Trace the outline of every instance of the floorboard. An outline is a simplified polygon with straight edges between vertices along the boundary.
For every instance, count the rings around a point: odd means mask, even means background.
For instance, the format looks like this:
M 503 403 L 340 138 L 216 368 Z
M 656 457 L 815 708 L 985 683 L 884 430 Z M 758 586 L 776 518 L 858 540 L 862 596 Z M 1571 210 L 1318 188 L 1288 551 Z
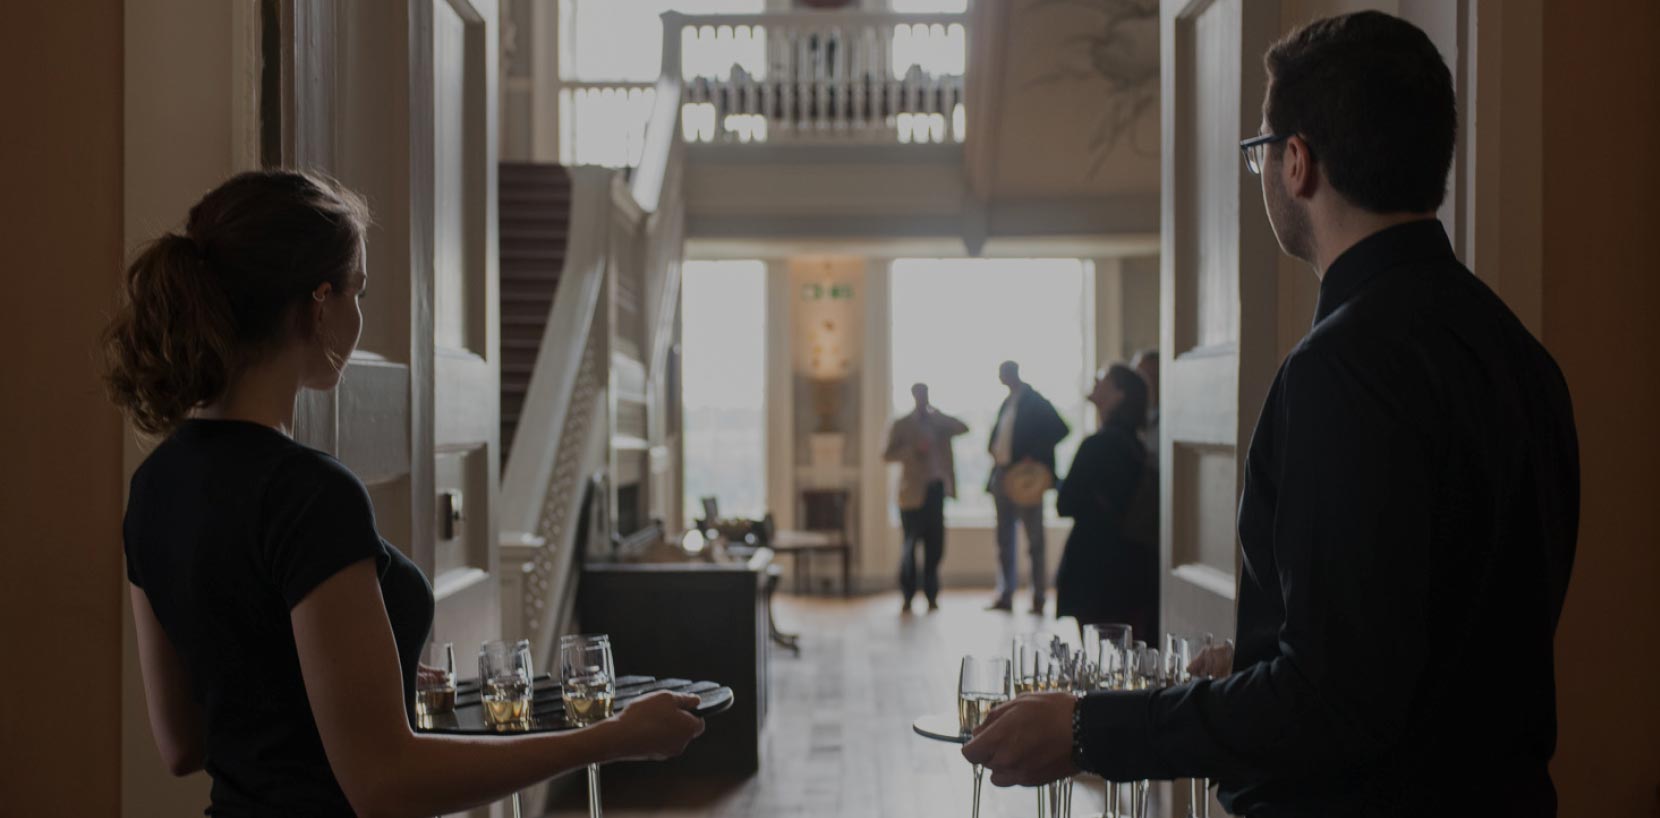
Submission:
M 1071 620 L 983 611 L 990 589 L 945 592 L 940 612 L 900 616 L 897 593 L 851 599 L 783 596 L 776 600 L 781 627 L 802 634 L 802 656 L 773 653 L 773 696 L 764 733 L 761 771 L 746 781 L 676 780 L 644 792 L 604 790 L 607 817 L 664 816 L 671 818 L 752 818 L 795 815 L 801 818 L 965 816 L 971 812 L 971 771 L 955 746 L 922 739 L 911 732 L 910 723 L 919 714 L 954 711 L 957 667 L 964 654 L 1007 656 L 1011 638 L 1023 632 L 1054 632 L 1076 644 L 1077 630 Z M 994 789 L 987 779 L 982 809 L 984 818 L 1034 815 L 1037 802 L 1033 789 Z M 1099 812 L 1104 801 L 1099 784 L 1079 781 L 1072 813 L 1080 818 Z M 554 816 L 586 815 L 585 797 L 579 785 L 570 789 Z

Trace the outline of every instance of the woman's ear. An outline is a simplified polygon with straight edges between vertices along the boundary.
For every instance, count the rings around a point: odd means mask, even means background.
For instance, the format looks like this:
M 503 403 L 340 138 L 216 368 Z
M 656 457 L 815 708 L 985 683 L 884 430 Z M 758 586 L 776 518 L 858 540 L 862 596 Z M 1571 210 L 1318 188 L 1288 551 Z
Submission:
M 311 292 L 311 302 L 305 304 L 305 313 L 308 319 L 305 328 L 307 336 L 313 338 L 320 336 L 323 327 L 328 300 L 334 289 L 331 283 L 324 282 Z

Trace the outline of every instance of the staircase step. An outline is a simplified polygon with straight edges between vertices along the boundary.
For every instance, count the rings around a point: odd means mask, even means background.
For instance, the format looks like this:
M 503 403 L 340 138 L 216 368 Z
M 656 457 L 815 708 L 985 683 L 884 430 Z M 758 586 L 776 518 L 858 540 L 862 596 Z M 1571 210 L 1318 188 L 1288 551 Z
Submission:
M 500 275 L 499 305 L 501 330 L 500 395 L 500 427 L 503 449 L 510 452 L 551 309 L 557 294 L 565 263 L 572 203 L 572 186 L 569 171 L 560 165 L 541 163 L 505 162 L 498 165 L 498 252 Z

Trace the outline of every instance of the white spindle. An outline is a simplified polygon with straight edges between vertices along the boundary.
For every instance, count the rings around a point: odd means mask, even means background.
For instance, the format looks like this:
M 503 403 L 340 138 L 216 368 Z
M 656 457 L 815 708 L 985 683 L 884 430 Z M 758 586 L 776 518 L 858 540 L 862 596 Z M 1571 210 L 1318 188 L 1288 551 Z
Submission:
M 754 66 L 746 66 L 743 73 L 744 91 L 744 99 L 743 104 L 745 115 L 756 116 L 762 115 L 759 99 L 759 93 L 757 73 Z M 746 43 L 745 52 L 750 52 L 749 46 L 755 42 L 756 30 L 753 26 L 747 26 L 742 29 L 743 34 L 742 39 Z
M 853 135 L 860 136 L 868 132 L 865 126 L 865 77 L 870 71 L 867 67 L 870 63 L 870 27 L 853 28 L 853 37 L 848 38 L 852 55 L 853 70 L 848 72 L 848 105 L 853 105 Z
M 777 119 L 776 95 L 775 91 L 778 74 L 774 69 L 770 39 L 770 30 L 763 26 L 757 26 L 754 34 L 763 43 L 764 71 L 759 87 L 760 114 L 768 126 L 768 139 L 772 139 L 772 131 Z
M 893 141 L 928 142 L 962 141 L 963 133 L 956 114 L 963 101 L 962 53 L 966 46 L 966 14 L 899 14 L 875 11 L 775 12 L 750 15 L 663 15 L 664 75 L 683 80 L 682 99 L 686 106 L 686 133 L 719 142 L 765 140 Z M 626 136 L 620 147 L 632 154 L 636 150 Z M 572 98 L 572 107 L 585 107 L 581 100 Z M 744 69 L 733 73 L 734 62 Z
M 792 31 L 797 56 L 796 83 L 799 99 L 795 117 L 796 132 L 799 138 L 807 131 L 811 118 L 810 109 L 814 105 L 813 88 L 816 64 L 808 32 L 804 26 L 797 25 Z
M 781 133 L 780 137 L 787 139 L 794 131 L 795 108 L 797 97 L 793 80 L 798 73 L 798 64 L 796 60 L 794 29 L 786 25 L 773 25 L 769 30 L 769 47 L 776 48 L 779 55 L 779 71 L 769 79 L 769 85 L 776 85 L 780 93 L 780 109 L 778 115 Z M 779 41 L 775 44 L 770 42 L 771 37 Z
M 685 15 L 672 11 L 661 14 L 663 47 L 661 73 L 673 79 L 684 79 L 683 66 L 682 33 L 684 29 Z

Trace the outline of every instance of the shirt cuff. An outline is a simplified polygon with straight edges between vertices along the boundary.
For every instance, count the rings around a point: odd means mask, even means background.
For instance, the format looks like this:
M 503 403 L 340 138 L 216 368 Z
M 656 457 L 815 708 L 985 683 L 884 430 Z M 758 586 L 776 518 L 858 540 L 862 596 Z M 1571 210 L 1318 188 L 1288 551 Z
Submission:
M 1078 716 L 1081 732 L 1082 753 L 1087 764 L 1086 770 L 1110 781 L 1133 781 L 1148 777 L 1140 773 L 1150 766 L 1148 757 L 1153 737 L 1151 707 L 1153 691 L 1098 691 L 1087 695 L 1078 703 Z

